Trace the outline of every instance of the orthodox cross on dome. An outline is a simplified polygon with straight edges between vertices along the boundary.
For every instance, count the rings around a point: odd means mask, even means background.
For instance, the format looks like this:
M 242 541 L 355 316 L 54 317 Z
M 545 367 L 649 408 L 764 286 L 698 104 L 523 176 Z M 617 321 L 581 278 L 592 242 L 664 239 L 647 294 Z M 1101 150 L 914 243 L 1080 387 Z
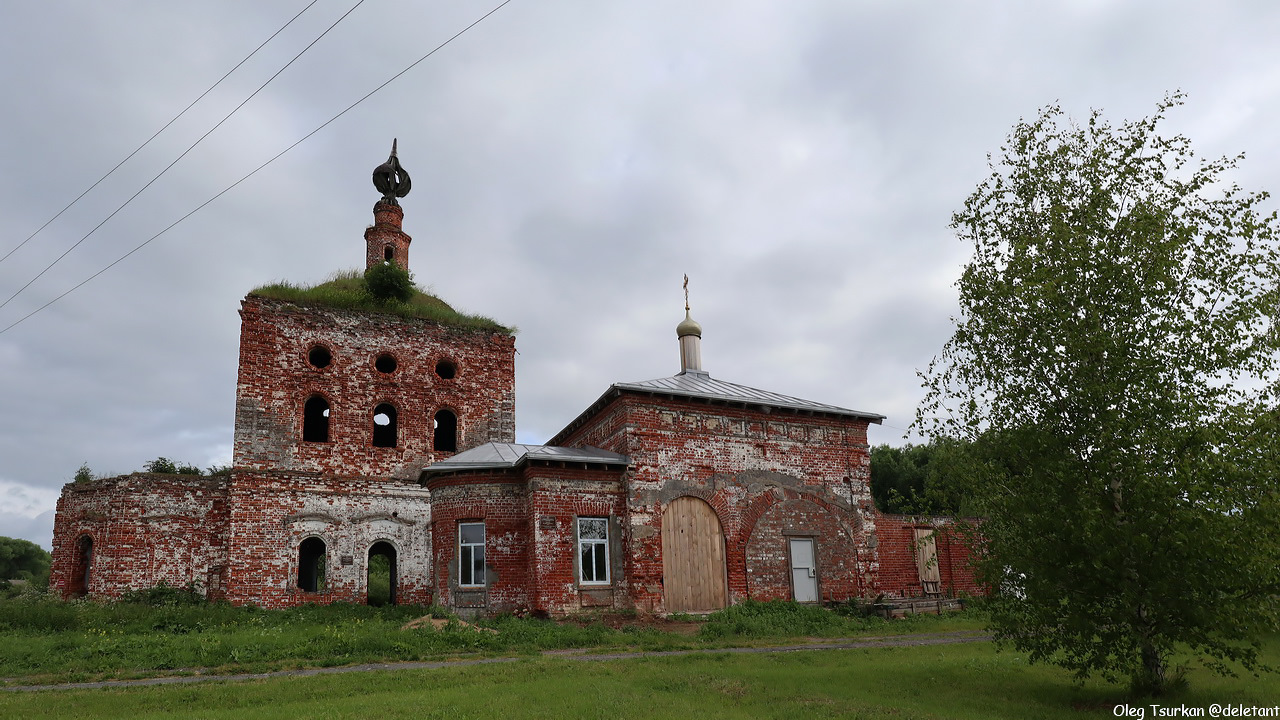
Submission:
M 373 171 L 372 178 L 375 188 L 382 193 L 382 202 L 392 205 L 399 205 L 396 198 L 406 196 L 411 188 L 411 180 L 409 175 L 401 166 L 397 157 L 397 140 L 393 138 L 393 144 L 390 156 L 386 162 L 380 165 Z
M 688 285 L 689 281 L 687 274 L 684 274 L 684 280 L 683 284 L 685 299 L 685 308 L 687 312 L 690 310 L 689 301 Z

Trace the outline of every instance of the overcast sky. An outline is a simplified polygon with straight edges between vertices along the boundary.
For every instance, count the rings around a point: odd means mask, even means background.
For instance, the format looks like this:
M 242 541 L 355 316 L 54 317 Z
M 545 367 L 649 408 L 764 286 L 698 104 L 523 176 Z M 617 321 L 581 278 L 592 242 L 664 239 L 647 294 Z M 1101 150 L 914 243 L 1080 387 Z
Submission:
M 1114 121 L 1148 115 L 1167 92 L 1182 88 L 1189 102 L 1171 113 L 1165 130 L 1187 134 L 1202 155 L 1248 153 L 1236 180 L 1249 189 L 1279 189 L 1280 6 L 1272 2 L 918 2 L 513 0 L 498 12 L 261 171 L 83 287 L 0 335 L 0 533 L 49 545 L 57 494 L 83 462 L 98 474 L 133 472 L 158 455 L 206 466 L 231 460 L 240 299 L 251 288 L 280 278 L 310 284 L 364 262 L 363 233 L 378 195 L 368 179 L 395 137 L 414 190 L 402 202 L 416 280 L 455 306 L 517 327 L 517 439 L 543 443 L 613 383 L 664 377 L 679 371 L 675 326 L 683 317 L 682 275 L 688 273 L 693 316 L 704 326 L 703 362 L 714 378 L 889 416 L 870 441 L 900 444 L 922 394 L 917 375 L 949 336 L 958 272 L 968 253 L 947 227 L 1013 124 L 1055 101 L 1076 118 L 1097 107 Z M 43 2 L 0 4 L 0 256 L 13 249 L 301 10 L 307 1 Z M 500 0 L 367 0 L 182 160 L 0 311 L 0 328 L 11 324 L 119 258 L 289 146 L 497 5 Z M 64 253 L 350 8 L 356 0 L 321 0 L 125 166 L 0 265 L 0 303 Z

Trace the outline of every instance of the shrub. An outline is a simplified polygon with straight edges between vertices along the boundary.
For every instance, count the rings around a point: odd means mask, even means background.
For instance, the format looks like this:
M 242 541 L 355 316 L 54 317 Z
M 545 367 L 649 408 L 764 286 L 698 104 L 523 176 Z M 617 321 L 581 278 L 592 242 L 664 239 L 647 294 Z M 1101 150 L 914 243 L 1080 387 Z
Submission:
M 144 605 L 154 607 L 172 607 L 205 604 L 206 600 L 198 583 L 192 582 L 181 588 L 169 585 L 163 582 L 155 586 L 145 589 L 126 592 L 121 597 L 122 602 Z
M 149 473 L 164 474 L 194 475 L 198 476 L 203 475 L 203 471 L 198 467 L 188 463 L 176 462 L 165 457 L 161 456 L 144 464 L 144 470 Z
M 393 301 L 404 303 L 413 298 L 417 291 L 409 272 L 393 262 L 389 262 L 366 269 L 364 276 L 365 285 L 369 294 L 375 299 L 382 302 Z

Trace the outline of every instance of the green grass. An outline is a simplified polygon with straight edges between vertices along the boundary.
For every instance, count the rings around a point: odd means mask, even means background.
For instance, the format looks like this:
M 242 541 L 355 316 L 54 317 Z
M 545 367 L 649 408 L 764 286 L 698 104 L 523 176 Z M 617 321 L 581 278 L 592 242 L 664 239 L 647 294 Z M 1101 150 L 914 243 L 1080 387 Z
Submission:
M 0 694 L 0 717 L 75 717 L 147 719 L 178 716 L 196 718 L 346 718 L 350 717 L 483 719 L 502 718 L 695 718 L 710 720 L 725 718 L 886 718 L 909 720 L 916 718 L 992 719 L 1112 717 L 1116 704 L 1125 702 L 1121 689 L 1100 683 L 1072 684 L 1060 670 L 1030 665 L 1018 654 L 996 653 L 989 642 L 963 645 L 763 654 L 713 654 L 581 663 L 562 659 L 529 659 L 511 663 L 425 670 L 375 672 L 179 686 Z M 1220 678 L 1192 669 L 1192 690 L 1160 704 L 1167 706 L 1207 707 L 1210 703 L 1271 707 L 1280 695 L 1277 676 Z M 1267 643 L 1268 661 L 1280 661 L 1280 641 Z M 1142 702 L 1149 718 L 1151 701 Z
M 255 288 L 250 295 L 307 305 L 390 314 L 405 317 L 426 319 L 446 325 L 515 335 L 515 329 L 506 327 L 487 317 L 458 312 L 440 298 L 420 290 L 407 302 L 377 300 L 365 289 L 363 273 L 350 270 L 336 273 L 323 283 L 313 286 L 302 286 L 282 281 Z
M 839 612 L 781 602 L 745 602 L 698 620 L 694 635 L 664 631 L 661 625 L 607 626 L 600 620 L 627 620 L 627 616 L 599 617 L 568 623 L 506 616 L 480 623 L 495 633 L 451 623 L 443 629 L 400 630 L 405 621 L 427 614 L 448 616 L 441 608 L 330 605 L 273 611 L 193 602 L 185 593 L 170 590 L 138 594 L 132 603 L 61 602 L 33 592 L 0 601 L 0 679 L 11 685 L 202 673 L 226 674 L 384 662 L 515 657 L 515 662 L 428 670 L 402 670 L 175 686 L 0 694 L 0 717 L 321 717 L 697 717 L 701 718 L 794 717 L 943 718 L 1108 717 L 1127 688 L 1095 681 L 1076 686 L 1064 670 L 1030 663 L 1020 653 L 997 652 L 990 643 L 757 654 L 716 653 L 723 647 L 795 644 L 809 638 L 858 637 L 980 629 L 982 620 L 971 613 L 887 621 L 842 608 Z M 1261 706 L 1280 697 L 1277 675 L 1221 679 L 1187 659 L 1191 689 L 1164 703 L 1198 707 L 1211 702 Z M 538 656 L 539 651 L 571 648 L 594 650 L 710 650 L 710 654 L 600 662 L 576 662 Z M 1280 637 L 1267 638 L 1262 661 L 1280 667 Z
M 273 611 L 219 604 L 191 604 L 187 593 L 170 589 L 137 594 L 135 602 L 59 601 L 34 592 L 0 602 L 0 678 L 8 684 L 179 674 L 198 668 L 215 668 L 222 672 L 256 672 L 290 668 L 436 659 L 461 655 L 515 655 L 574 648 L 666 650 L 671 649 L 780 644 L 810 637 L 840 637 L 931 630 L 977 629 L 977 619 L 928 617 L 892 622 L 837 613 L 788 603 L 744 603 L 709 616 L 692 637 L 645 624 L 613 628 L 599 621 L 564 623 L 525 618 L 502 617 L 480 623 L 499 632 L 483 632 L 463 626 L 401 630 L 403 623 L 426 614 L 449 616 L 440 608 L 347 605 L 309 606 Z

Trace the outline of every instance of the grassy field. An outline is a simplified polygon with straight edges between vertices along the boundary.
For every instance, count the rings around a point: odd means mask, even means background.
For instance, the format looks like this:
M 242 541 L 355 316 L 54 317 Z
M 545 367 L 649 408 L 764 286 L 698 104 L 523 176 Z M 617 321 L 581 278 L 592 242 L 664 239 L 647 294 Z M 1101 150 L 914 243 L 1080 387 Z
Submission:
M 254 718 L 588 718 L 696 718 L 707 720 L 722 718 L 1053 718 L 1111 717 L 1124 695 L 1116 687 L 1098 683 L 1075 686 L 1059 670 L 1029 665 L 1017 654 L 995 653 L 989 643 L 788 653 L 695 655 L 596 662 L 540 658 L 504 664 L 407 671 L 386 671 L 180 686 L 0 694 L 0 716 L 23 718 Z M 1206 707 L 1211 703 L 1269 707 L 1280 695 L 1277 677 L 1224 679 L 1192 671 L 1192 690 L 1164 705 Z M 1270 660 L 1275 663 L 1277 642 L 1270 644 Z
M 428 660 L 465 655 L 529 654 L 545 650 L 577 648 L 623 648 L 661 650 L 785 642 L 797 637 L 841 637 L 929 629 L 937 631 L 980 627 L 974 619 L 923 617 L 910 622 L 894 622 L 785 603 L 745 603 L 683 628 L 691 634 L 670 631 L 671 624 L 618 623 L 626 617 L 609 617 L 615 628 L 598 621 L 573 624 L 507 617 L 481 623 L 496 632 L 484 632 L 459 624 L 402 631 L 406 621 L 428 614 L 447 616 L 440 608 L 339 605 L 302 607 L 279 611 L 195 603 L 172 589 L 128 602 L 104 604 L 84 601 L 62 602 L 39 596 L 13 598 L 0 602 L 0 684 L 25 684 L 181 674 L 197 668 L 212 668 L 222 673 L 259 672 L 283 669 L 363 663 Z
M 1057 668 L 1029 665 L 1016 652 L 997 653 L 990 643 L 756 654 L 718 653 L 722 647 L 781 645 L 816 637 L 849 637 L 978 629 L 981 619 L 966 615 L 892 622 L 787 603 L 745 603 L 693 623 L 692 617 L 657 625 L 632 622 L 624 615 L 571 624 L 507 617 L 483 623 L 494 632 L 462 625 L 402 630 L 405 621 L 426 613 L 424 608 L 336 606 L 273 611 L 189 603 L 171 591 L 129 603 L 58 602 L 34 596 L 0 601 L 0 677 L 7 686 L 101 679 L 193 674 L 198 669 L 224 674 L 377 662 L 516 656 L 512 662 L 421 670 L 396 670 L 183 685 L 0 693 L 0 717 L 235 717 L 596 718 L 755 718 L 788 717 L 946 718 L 1113 717 L 1115 704 L 1124 701 L 1125 688 L 1098 682 L 1077 686 Z M 1280 703 L 1280 676 L 1220 678 L 1190 664 L 1191 690 L 1164 704 L 1204 707 L 1211 703 L 1262 707 Z M 711 654 L 587 661 L 541 656 L 540 651 L 571 648 L 599 650 L 711 650 Z M 1280 667 L 1280 638 L 1269 639 L 1265 662 Z M 1144 701 L 1145 717 L 1156 716 Z

